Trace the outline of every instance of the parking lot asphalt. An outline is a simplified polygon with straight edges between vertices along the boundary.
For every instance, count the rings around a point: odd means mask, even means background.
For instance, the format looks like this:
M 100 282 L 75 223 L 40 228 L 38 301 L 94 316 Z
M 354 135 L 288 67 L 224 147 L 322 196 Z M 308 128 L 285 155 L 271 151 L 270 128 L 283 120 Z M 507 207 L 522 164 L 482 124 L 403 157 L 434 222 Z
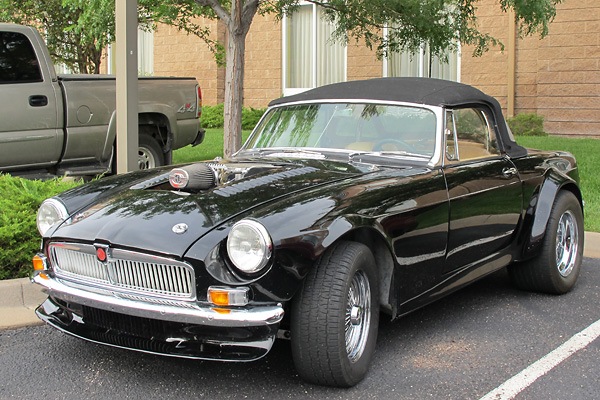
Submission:
M 40 286 L 34 284 L 27 278 L 15 279 L 0 281 L 0 330 L 13 329 L 42 324 L 35 314 L 35 308 L 45 300 L 46 296 L 41 290 Z M 600 259 L 600 233 L 590 232 L 586 232 L 585 236 L 584 257 L 595 258 Z

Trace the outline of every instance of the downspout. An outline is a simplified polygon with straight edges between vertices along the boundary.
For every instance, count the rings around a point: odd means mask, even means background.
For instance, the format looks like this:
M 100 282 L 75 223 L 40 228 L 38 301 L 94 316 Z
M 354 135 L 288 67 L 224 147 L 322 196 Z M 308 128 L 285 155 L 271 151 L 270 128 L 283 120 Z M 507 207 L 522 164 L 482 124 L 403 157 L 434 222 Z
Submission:
M 508 80 L 507 107 L 507 117 L 510 118 L 514 117 L 515 113 L 515 102 L 516 92 L 515 88 L 516 72 L 516 23 L 514 10 L 510 9 L 508 12 L 509 21 L 508 32 L 508 67 L 507 76 Z

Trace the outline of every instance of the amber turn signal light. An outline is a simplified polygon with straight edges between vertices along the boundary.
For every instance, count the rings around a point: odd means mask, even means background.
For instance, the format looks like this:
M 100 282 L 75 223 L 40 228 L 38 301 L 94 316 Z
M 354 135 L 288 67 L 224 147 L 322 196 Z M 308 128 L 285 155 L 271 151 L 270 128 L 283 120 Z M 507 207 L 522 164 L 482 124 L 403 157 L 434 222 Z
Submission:
M 209 287 L 208 292 L 208 300 L 212 303 L 218 306 L 245 306 L 248 302 L 248 296 L 249 288 L 238 288 L 216 287 Z
M 45 259 L 41 257 L 38 255 L 37 255 L 33 257 L 33 266 L 35 271 L 42 271 L 47 269 Z

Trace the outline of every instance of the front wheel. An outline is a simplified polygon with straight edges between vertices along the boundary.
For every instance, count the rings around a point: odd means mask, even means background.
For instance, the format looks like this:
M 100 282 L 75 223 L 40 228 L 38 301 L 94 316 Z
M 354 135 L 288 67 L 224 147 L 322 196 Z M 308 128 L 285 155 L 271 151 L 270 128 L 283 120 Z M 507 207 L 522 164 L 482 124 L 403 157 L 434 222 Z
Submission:
M 325 253 L 318 264 L 308 275 L 300 292 L 295 297 L 292 305 L 291 322 L 291 338 L 293 357 L 297 371 L 304 380 L 317 384 L 341 387 L 351 387 L 364 378 L 375 350 L 378 328 L 379 314 L 378 273 L 372 253 L 365 245 L 354 242 L 340 242 Z
M 540 255 L 533 259 L 524 263 L 513 265 L 508 267 L 510 279 L 518 288 L 554 294 L 562 294 L 571 290 L 575 284 L 579 275 L 583 256 L 584 233 L 583 214 L 579 201 L 572 192 L 564 191 L 558 194 L 554 204 L 548 221 Z

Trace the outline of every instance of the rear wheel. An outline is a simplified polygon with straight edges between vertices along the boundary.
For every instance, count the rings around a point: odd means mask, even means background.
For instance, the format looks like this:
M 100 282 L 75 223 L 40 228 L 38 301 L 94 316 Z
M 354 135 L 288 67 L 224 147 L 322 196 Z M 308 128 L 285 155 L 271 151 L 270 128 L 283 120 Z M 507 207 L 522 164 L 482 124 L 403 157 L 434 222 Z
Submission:
M 524 263 L 509 266 L 509 273 L 511 280 L 518 288 L 554 294 L 562 294 L 571 290 L 576 282 L 580 271 L 583 254 L 584 233 L 583 222 L 583 213 L 579 202 L 575 195 L 567 191 L 562 191 L 558 195 L 553 206 L 547 225 L 540 256 Z
M 307 381 L 328 386 L 348 387 L 356 384 L 365 376 L 375 349 L 379 317 L 378 286 L 377 270 L 373 256 L 369 249 L 362 244 L 354 242 L 341 242 L 325 253 L 316 267 L 309 273 L 299 294 L 297 294 L 292 305 L 291 337 L 294 363 L 300 376 Z
M 149 135 L 140 133 L 139 136 L 138 159 L 138 168 L 141 170 L 153 168 L 165 165 L 164 156 L 160 145 L 156 139 Z

